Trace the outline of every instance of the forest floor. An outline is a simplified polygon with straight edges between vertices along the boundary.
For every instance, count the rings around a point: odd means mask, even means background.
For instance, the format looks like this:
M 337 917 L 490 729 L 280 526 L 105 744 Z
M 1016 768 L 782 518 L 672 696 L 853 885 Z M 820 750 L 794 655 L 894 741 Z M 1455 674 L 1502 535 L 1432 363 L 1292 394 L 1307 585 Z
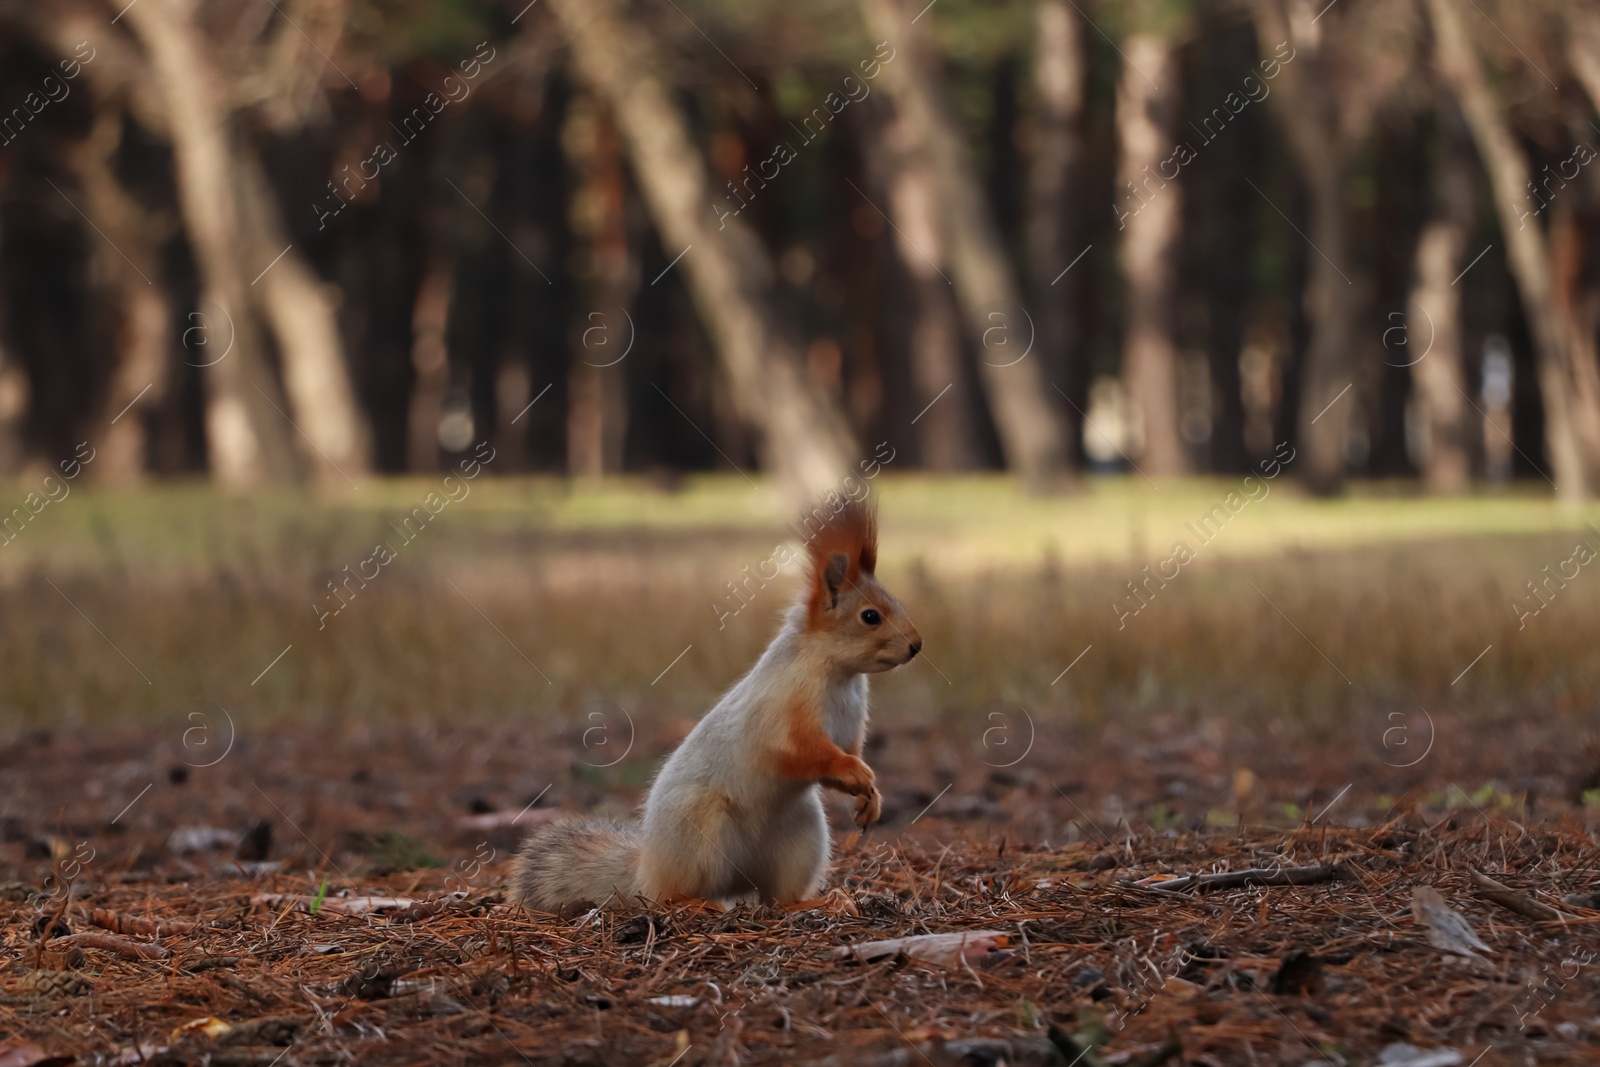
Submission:
M 0 1067 L 40 1064 L 865 1064 L 1514 1065 L 1600 1062 L 1600 728 L 1600 604 L 1591 567 L 1534 601 L 1516 597 L 1600 533 L 1533 500 L 1305 502 L 1285 488 L 1243 510 L 1206 553 L 1147 599 L 1108 607 L 1225 484 L 1103 491 L 1061 502 L 975 508 L 983 482 L 939 494 L 914 480 L 884 488 L 884 580 L 919 621 L 927 655 L 876 681 L 868 755 L 884 792 L 884 822 L 861 839 L 836 800 L 833 889 L 816 910 L 538 916 L 503 904 L 508 859 L 526 832 L 560 810 L 627 814 L 668 750 L 761 649 L 788 588 L 717 599 L 784 534 L 770 516 L 720 521 L 727 499 L 669 498 L 670 522 L 625 494 L 546 501 L 536 487 L 476 493 L 317 626 L 326 583 L 369 552 L 389 506 L 280 508 L 193 491 L 54 504 L 0 559 Z M 397 516 L 421 487 L 381 485 Z
M 1316 784 L 1319 753 L 1249 752 L 1249 739 L 1190 731 L 1085 754 L 1040 743 L 1019 768 L 942 766 L 940 741 L 919 730 L 886 729 L 870 753 L 886 786 L 886 824 L 861 840 L 840 821 L 834 892 L 817 911 L 540 916 L 501 904 L 506 861 L 524 830 L 566 806 L 618 806 L 636 793 L 593 776 L 568 777 L 560 792 L 515 787 L 553 756 L 524 737 L 460 728 L 341 734 L 315 727 L 241 745 L 232 775 L 153 755 L 145 736 L 24 734 L 0 750 L 0 767 L 27 803 L 7 805 L 0 892 L 5 958 L 0 1063 L 372 1064 L 1149 1063 L 1163 1050 L 1172 1064 L 1592 1064 L 1600 1054 L 1600 905 L 1593 809 L 1570 801 L 1587 780 L 1418 786 L 1394 797 Z M 972 932 L 960 951 L 907 946 L 850 951 L 883 939 Z M 114 792 L 129 808 L 103 823 L 75 821 L 84 799 Z M 1148 879 L 1254 869 L 1256 877 L 1199 886 Z M 1481 871 L 1512 891 L 1494 900 L 1473 881 Z M 1451 933 L 1451 911 L 1471 929 Z

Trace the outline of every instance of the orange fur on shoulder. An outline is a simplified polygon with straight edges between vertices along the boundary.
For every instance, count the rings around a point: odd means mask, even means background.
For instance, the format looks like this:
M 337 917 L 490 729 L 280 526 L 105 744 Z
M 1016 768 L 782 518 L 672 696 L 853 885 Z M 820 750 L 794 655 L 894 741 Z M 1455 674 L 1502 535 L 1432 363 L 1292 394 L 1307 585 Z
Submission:
M 820 780 L 848 773 L 860 765 L 859 757 L 842 749 L 827 735 L 822 725 L 820 714 L 813 706 L 800 699 L 794 699 L 784 710 L 784 730 L 787 746 L 778 752 L 775 769 L 781 776 L 806 780 Z
M 812 511 L 803 521 L 808 532 L 807 548 L 810 560 L 810 586 L 808 598 L 808 615 L 813 627 L 830 601 L 825 574 L 830 558 L 838 555 L 846 558 L 845 584 L 854 586 L 863 575 L 874 575 L 877 558 L 877 517 L 875 507 L 865 501 L 846 500 L 839 510 L 830 516 L 824 514 L 825 504 Z

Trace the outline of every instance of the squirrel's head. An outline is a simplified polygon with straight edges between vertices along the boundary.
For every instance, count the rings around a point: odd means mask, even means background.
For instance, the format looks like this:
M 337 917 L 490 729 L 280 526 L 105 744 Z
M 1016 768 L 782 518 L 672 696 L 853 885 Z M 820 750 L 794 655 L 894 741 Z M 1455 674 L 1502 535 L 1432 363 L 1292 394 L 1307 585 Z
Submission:
M 820 646 L 827 658 L 841 669 L 855 673 L 879 673 L 909 662 L 922 648 L 922 639 L 900 603 L 881 586 L 874 574 L 877 557 L 876 513 L 866 502 L 851 500 L 834 509 L 820 507 L 806 519 L 810 568 L 805 621 L 806 635 Z M 815 522 L 830 510 L 819 526 Z

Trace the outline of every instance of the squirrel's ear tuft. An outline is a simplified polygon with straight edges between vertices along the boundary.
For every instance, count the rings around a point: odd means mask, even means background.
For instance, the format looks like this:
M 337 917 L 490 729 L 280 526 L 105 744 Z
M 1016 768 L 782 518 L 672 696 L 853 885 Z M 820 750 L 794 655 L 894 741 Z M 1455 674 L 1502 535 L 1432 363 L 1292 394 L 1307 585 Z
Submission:
M 875 508 L 864 500 L 847 500 L 831 495 L 802 517 L 802 527 L 807 537 L 807 548 L 813 564 L 820 569 L 831 555 L 841 554 L 848 559 L 850 580 L 855 580 L 859 573 L 874 574 L 877 557 L 877 518 Z
M 810 615 L 814 623 L 823 611 L 836 605 L 839 588 L 857 583 L 862 575 L 873 575 L 877 559 L 877 526 L 875 509 L 864 500 L 843 500 L 833 494 L 802 517 L 811 567 Z

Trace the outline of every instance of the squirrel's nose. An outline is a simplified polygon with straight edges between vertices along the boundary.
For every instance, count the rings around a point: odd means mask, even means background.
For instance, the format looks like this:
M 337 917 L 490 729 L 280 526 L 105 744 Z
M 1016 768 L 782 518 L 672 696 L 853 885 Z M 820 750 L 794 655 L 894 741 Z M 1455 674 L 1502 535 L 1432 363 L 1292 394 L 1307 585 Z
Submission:
M 915 657 L 921 650 L 922 644 L 920 638 L 910 642 L 908 660 Z

